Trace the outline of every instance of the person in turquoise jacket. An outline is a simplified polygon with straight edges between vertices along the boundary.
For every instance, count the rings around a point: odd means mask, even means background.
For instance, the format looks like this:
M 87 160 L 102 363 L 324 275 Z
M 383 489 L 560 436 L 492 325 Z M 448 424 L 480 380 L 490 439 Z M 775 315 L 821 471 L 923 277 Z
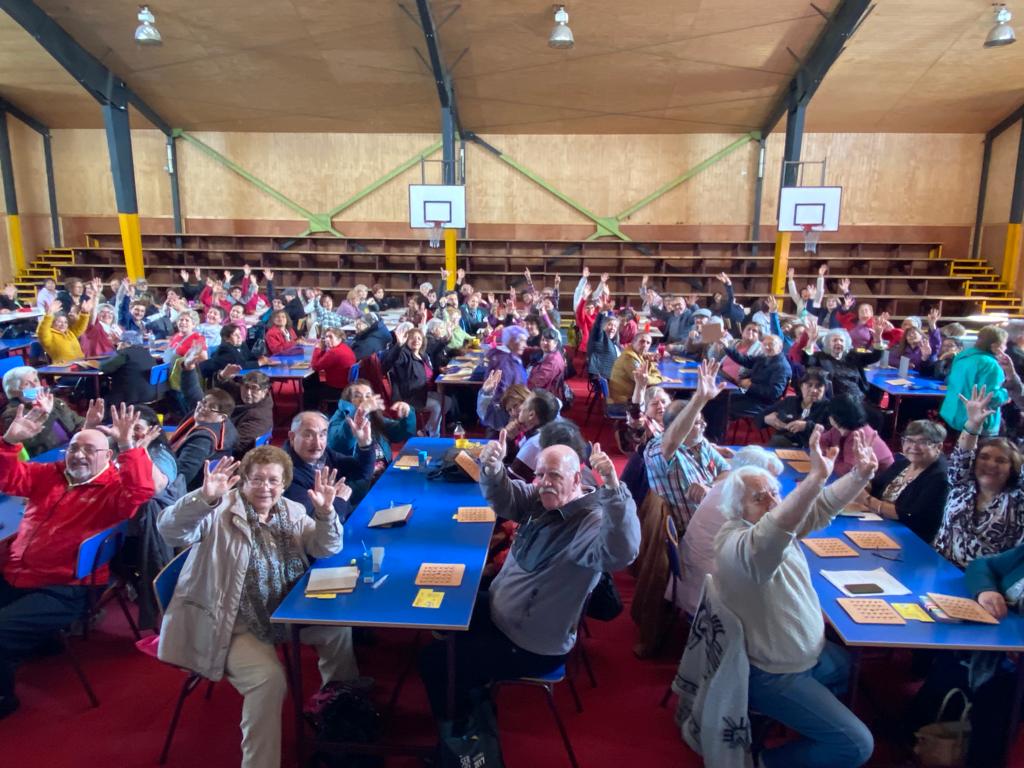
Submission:
M 328 430 L 328 448 L 346 456 L 355 456 L 357 441 L 347 421 L 359 407 L 369 411 L 375 454 L 374 471 L 369 479 L 348 484 L 354 490 L 350 502 L 354 508 L 379 476 L 391 462 L 393 454 L 392 443 L 403 442 L 416 435 L 416 414 L 407 403 L 399 402 L 393 403 L 390 409 L 385 410 L 379 396 L 374 393 L 368 381 L 360 379 L 350 384 L 343 392 L 336 411 L 330 420 Z M 394 417 L 386 416 L 389 411 Z
M 958 431 L 963 430 L 967 415 L 964 403 L 970 398 L 974 387 L 983 387 L 993 395 L 990 406 L 994 411 L 984 422 L 980 433 L 985 436 L 998 436 L 1000 425 L 1000 408 L 1010 397 L 1003 386 L 1005 375 L 997 360 L 998 355 L 1005 354 L 1008 336 L 1004 329 L 996 326 L 986 326 L 980 330 L 974 347 L 964 350 L 955 357 L 947 380 L 947 391 L 939 413 L 949 426 Z

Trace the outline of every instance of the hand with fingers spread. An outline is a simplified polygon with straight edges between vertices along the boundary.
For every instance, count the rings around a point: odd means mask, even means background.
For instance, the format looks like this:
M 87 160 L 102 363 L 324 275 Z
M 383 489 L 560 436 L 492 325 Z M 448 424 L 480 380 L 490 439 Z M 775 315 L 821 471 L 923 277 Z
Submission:
M 181 269 L 180 274 L 183 283 L 187 283 L 189 278 L 189 274 L 187 269 Z
M 314 486 L 307 491 L 309 498 L 313 505 L 316 516 L 323 521 L 335 513 L 333 504 L 336 497 L 340 495 L 342 488 L 347 489 L 349 497 L 352 491 L 345 483 L 345 478 L 338 479 L 336 469 L 322 467 L 314 472 Z
M 201 489 L 202 498 L 211 506 L 216 504 L 240 481 L 240 476 L 237 471 L 241 463 L 226 455 L 213 465 L 208 459 L 205 463 L 203 483 Z
M 274 273 L 272 269 L 263 269 L 262 272 L 265 280 L 269 282 L 273 281 Z
M 489 373 L 482 386 L 482 392 L 487 395 L 493 394 L 496 390 L 502 378 L 502 373 L 501 369 L 497 368 Z
M 970 434 L 979 435 L 987 418 L 995 413 L 995 409 L 988 408 L 994 393 L 987 392 L 986 387 L 973 386 L 970 399 L 966 398 L 961 393 L 957 397 L 963 402 L 967 416 L 963 429 Z
M 838 286 L 840 291 L 844 294 L 849 293 L 851 282 L 849 278 L 843 278 L 838 281 Z
M 48 416 L 52 411 L 54 404 L 54 397 L 49 389 L 39 388 L 37 394 L 36 398 L 33 404 L 35 408 L 40 410 Z
M 83 428 L 89 429 L 97 427 L 103 421 L 106 409 L 104 400 L 100 398 L 89 401 L 88 407 Z
M 496 439 L 488 442 L 480 452 L 480 462 L 483 469 L 486 473 L 494 475 L 504 471 L 504 461 L 507 450 L 507 432 L 503 428 Z
M 222 381 L 226 381 L 238 375 L 242 370 L 240 365 L 236 364 L 228 364 L 217 373 L 217 378 Z
M 112 407 L 110 412 L 111 422 L 110 431 L 105 433 L 115 439 L 120 450 L 126 450 L 134 447 L 134 428 L 140 417 L 132 406 L 121 403 L 119 407 Z
M 371 424 L 368 412 L 359 407 L 354 413 L 352 417 L 346 417 L 346 422 L 356 440 L 359 447 L 364 448 L 369 447 L 372 443 L 372 437 Z
M 613 462 L 607 454 L 601 450 L 600 444 L 595 442 L 592 445 L 590 460 L 591 469 L 600 476 L 605 486 L 613 490 L 619 488 L 619 482 Z
M 38 408 L 32 408 L 26 413 L 24 405 L 18 405 L 15 416 L 3 437 L 4 441 L 11 445 L 22 443 L 38 435 L 42 430 L 47 420 L 47 414 Z
M 633 370 L 632 375 L 636 386 L 642 390 L 647 388 L 649 384 L 649 379 L 650 377 L 649 370 L 643 367 L 639 367 Z
M 789 267 L 787 271 L 787 278 L 791 281 L 795 279 L 795 268 L 791 267 Z
M 392 409 L 399 418 L 403 419 L 407 417 L 411 411 L 410 404 L 403 402 L 397 402 L 392 404 Z
M 720 364 L 712 360 L 703 360 L 699 366 L 697 376 L 697 385 L 695 389 L 693 397 L 706 401 L 714 400 L 720 393 L 726 389 L 726 384 L 723 382 L 717 382 L 716 378 L 720 368 Z
M 727 286 L 731 285 L 731 280 L 727 274 L 723 272 L 717 275 L 717 279 L 724 285 Z
M 135 441 L 135 447 L 140 447 L 144 449 L 148 449 L 152 442 L 161 434 L 162 428 L 160 424 L 155 424 L 147 429 L 142 438 Z
M 878 468 L 878 460 L 870 442 L 862 430 L 855 430 L 853 440 L 853 470 L 860 479 L 867 481 L 873 478 Z
M 813 478 L 818 482 L 824 483 L 832 473 L 839 448 L 833 447 L 823 451 L 820 445 L 821 438 L 824 432 L 821 424 L 815 426 L 809 440 L 810 469 L 807 476 L 807 480 Z
M 199 267 L 195 267 L 193 271 L 194 276 L 198 282 L 201 278 L 201 268 Z
M 766 302 L 768 309 L 769 313 L 777 313 L 778 309 L 778 301 L 774 295 L 770 295 L 766 297 Z

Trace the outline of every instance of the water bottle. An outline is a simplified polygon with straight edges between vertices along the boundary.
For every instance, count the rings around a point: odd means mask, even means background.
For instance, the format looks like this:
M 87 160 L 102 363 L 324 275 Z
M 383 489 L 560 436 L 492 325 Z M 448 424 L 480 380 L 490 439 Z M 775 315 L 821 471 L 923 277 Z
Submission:
M 455 444 L 456 448 L 463 449 L 467 446 L 466 433 L 464 427 L 459 423 L 456 424 L 453 430 L 453 435 L 455 439 Z

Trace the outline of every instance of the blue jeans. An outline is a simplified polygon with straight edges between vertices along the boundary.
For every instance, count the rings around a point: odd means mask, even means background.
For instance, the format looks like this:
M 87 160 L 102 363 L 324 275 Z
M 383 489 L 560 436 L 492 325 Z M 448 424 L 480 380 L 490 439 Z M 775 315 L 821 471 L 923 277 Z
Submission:
M 816 666 L 806 672 L 791 674 L 772 674 L 751 666 L 748 695 L 749 708 L 796 731 L 802 738 L 762 753 L 763 764 L 768 768 L 783 768 L 821 766 L 832 768 L 858 768 L 870 758 L 873 750 L 873 738 L 868 728 L 835 696 L 844 692 L 848 684 L 850 663 L 846 651 L 832 643 L 826 643 Z

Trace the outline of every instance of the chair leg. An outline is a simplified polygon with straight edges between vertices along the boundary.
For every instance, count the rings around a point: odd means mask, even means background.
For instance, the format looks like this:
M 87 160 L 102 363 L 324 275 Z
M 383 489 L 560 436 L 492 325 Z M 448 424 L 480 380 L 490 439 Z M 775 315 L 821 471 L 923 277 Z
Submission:
M 205 699 L 208 701 L 212 699 L 213 692 L 215 687 L 215 683 L 211 680 L 208 684 L 207 689 L 205 693 Z
M 71 664 L 74 671 L 85 690 L 86 694 L 90 701 L 91 706 L 95 708 L 99 706 L 99 701 L 80 664 L 72 648 L 66 633 L 62 632 L 60 634 L 64 647 L 65 652 Z
M 189 695 L 197 686 L 202 679 L 200 675 L 191 673 L 186 679 L 180 692 L 158 761 L 160 765 L 165 764 L 168 756 L 171 743 L 177 727 L 180 716 L 185 700 Z
M 660 702 L 660 707 L 665 708 L 672 694 L 672 689 L 671 684 L 669 684 Z
M 582 642 L 577 641 L 576 647 L 578 650 L 579 655 L 578 657 L 586 672 L 592 688 L 597 688 L 596 678 L 595 678 L 585 646 Z
M 579 768 L 568 734 L 558 711 L 554 698 L 552 685 L 544 686 L 547 703 L 552 713 L 561 736 L 571 764 L 573 768 Z M 570 689 L 574 691 L 572 685 L 570 680 Z
M 572 677 L 567 672 L 565 679 L 567 683 L 574 702 L 577 713 L 581 714 L 583 711 L 582 703 Z
M 116 589 L 115 596 L 117 601 L 127 621 L 136 641 L 141 640 L 141 634 L 135 620 L 131 614 L 127 599 L 126 599 L 123 586 Z

